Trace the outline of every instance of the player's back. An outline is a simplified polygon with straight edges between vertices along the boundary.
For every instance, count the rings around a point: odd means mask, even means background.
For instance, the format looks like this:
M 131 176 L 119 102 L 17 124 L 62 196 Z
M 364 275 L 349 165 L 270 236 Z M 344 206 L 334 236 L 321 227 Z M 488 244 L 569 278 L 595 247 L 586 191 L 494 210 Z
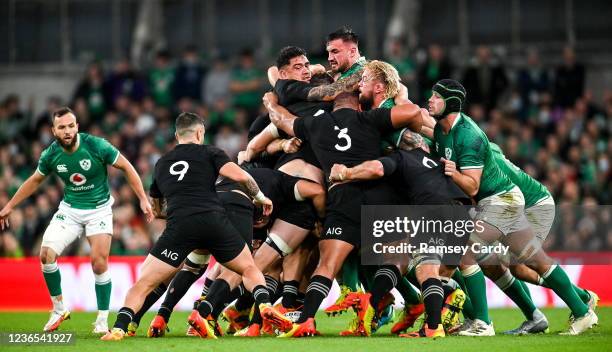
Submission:
M 151 187 L 151 195 L 156 198 L 161 197 L 167 199 L 168 209 L 168 218 L 171 219 L 175 215 L 189 215 L 209 211 L 224 211 L 216 194 L 215 184 L 220 168 L 230 161 L 227 155 L 222 150 L 212 146 L 192 144 L 179 144 L 172 150 L 159 159 L 155 167 L 154 181 Z
M 430 204 L 448 204 L 450 200 L 459 200 L 466 203 L 469 202 L 469 198 L 444 172 L 444 164 L 433 160 L 433 157 L 420 148 L 409 151 L 400 150 L 388 156 L 397 162 L 397 169 L 394 175 L 395 184 L 410 204 L 417 204 L 421 205 Z
M 333 164 L 337 163 L 351 167 L 367 160 L 377 159 L 380 155 L 379 147 L 382 133 L 392 130 L 389 109 L 377 109 L 365 112 L 360 112 L 352 109 L 344 108 L 328 113 L 321 110 L 310 117 L 298 119 L 294 125 L 294 131 L 297 137 L 305 139 L 309 141 L 326 175 L 329 176 Z

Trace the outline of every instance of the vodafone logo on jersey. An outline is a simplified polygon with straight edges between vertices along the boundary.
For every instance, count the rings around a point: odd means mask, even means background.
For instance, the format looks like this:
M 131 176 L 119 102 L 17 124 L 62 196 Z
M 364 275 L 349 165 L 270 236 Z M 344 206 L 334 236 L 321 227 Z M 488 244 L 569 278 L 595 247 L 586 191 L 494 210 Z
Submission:
M 74 185 L 79 186 L 84 184 L 87 180 L 85 176 L 79 173 L 73 173 L 70 177 L 69 179 Z

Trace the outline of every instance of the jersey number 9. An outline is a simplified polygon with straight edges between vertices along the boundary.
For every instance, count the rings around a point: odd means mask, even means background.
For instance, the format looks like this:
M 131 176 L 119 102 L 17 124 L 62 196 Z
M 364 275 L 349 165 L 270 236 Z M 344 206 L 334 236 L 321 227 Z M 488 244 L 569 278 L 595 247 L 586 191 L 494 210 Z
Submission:
M 169 170 L 170 174 L 175 175 L 179 175 L 177 182 L 182 181 L 185 175 L 189 168 L 189 164 L 185 161 L 177 161 L 170 166 Z M 179 168 L 176 167 L 181 167 Z

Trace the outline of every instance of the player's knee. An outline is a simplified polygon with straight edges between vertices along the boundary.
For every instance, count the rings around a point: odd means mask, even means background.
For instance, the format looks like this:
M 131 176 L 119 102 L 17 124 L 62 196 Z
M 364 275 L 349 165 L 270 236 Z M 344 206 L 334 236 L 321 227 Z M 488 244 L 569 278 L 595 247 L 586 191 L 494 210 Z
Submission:
M 484 274 L 489 278 L 493 280 L 496 280 L 503 276 L 506 271 L 502 266 L 498 265 L 482 265 L 481 268 Z
M 108 269 L 108 256 L 96 256 L 91 258 L 91 263 L 93 272 L 96 274 L 101 274 L 107 271 Z
M 42 246 L 44 247 L 41 247 L 40 256 L 40 260 L 42 264 L 50 264 L 55 262 L 57 258 L 57 255 L 51 248 Z

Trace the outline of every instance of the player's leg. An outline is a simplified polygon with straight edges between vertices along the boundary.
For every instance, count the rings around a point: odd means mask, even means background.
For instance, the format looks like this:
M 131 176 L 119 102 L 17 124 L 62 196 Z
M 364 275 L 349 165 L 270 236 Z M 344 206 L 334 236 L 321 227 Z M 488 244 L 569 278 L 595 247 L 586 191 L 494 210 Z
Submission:
M 159 259 L 152 254 L 149 254 L 142 265 L 140 276 L 136 282 L 128 291 L 122 308 L 118 311 L 116 320 L 111 331 L 101 338 L 104 340 L 119 340 L 123 338 L 127 331 L 128 326 L 136 312 L 140 310 L 147 295 L 162 283 L 175 275 L 178 270 L 178 264 L 175 266 Z M 178 262 L 179 256 L 177 256 L 168 261 Z M 155 246 L 151 253 L 156 253 Z M 183 254 L 180 261 L 187 255 Z
M 41 267 L 44 279 L 53 304 L 53 309 L 48 320 L 43 329 L 46 332 L 54 331 L 59 327 L 61 323 L 70 318 L 70 313 L 64 304 L 63 300 L 61 284 L 61 276 L 57 260 L 58 256 L 62 253 L 64 249 L 80 236 L 83 231 L 82 226 L 67 215 L 61 208 L 53 217 L 43 236 L 40 253 Z
M 312 250 L 317 243 L 315 236 L 310 236 L 292 253 L 285 257 L 282 264 L 283 272 L 283 288 L 282 307 L 288 310 L 293 310 L 299 308 L 297 301 L 299 293 L 300 282 L 303 276 L 311 254 Z
M 105 233 L 101 233 L 86 236 L 91 248 L 90 258 L 95 280 L 95 288 L 98 312 L 94 325 L 93 332 L 104 334 L 108 331 L 108 318 L 112 286 L 111 275 L 108 269 L 108 258 L 110 250 L 112 235 Z

